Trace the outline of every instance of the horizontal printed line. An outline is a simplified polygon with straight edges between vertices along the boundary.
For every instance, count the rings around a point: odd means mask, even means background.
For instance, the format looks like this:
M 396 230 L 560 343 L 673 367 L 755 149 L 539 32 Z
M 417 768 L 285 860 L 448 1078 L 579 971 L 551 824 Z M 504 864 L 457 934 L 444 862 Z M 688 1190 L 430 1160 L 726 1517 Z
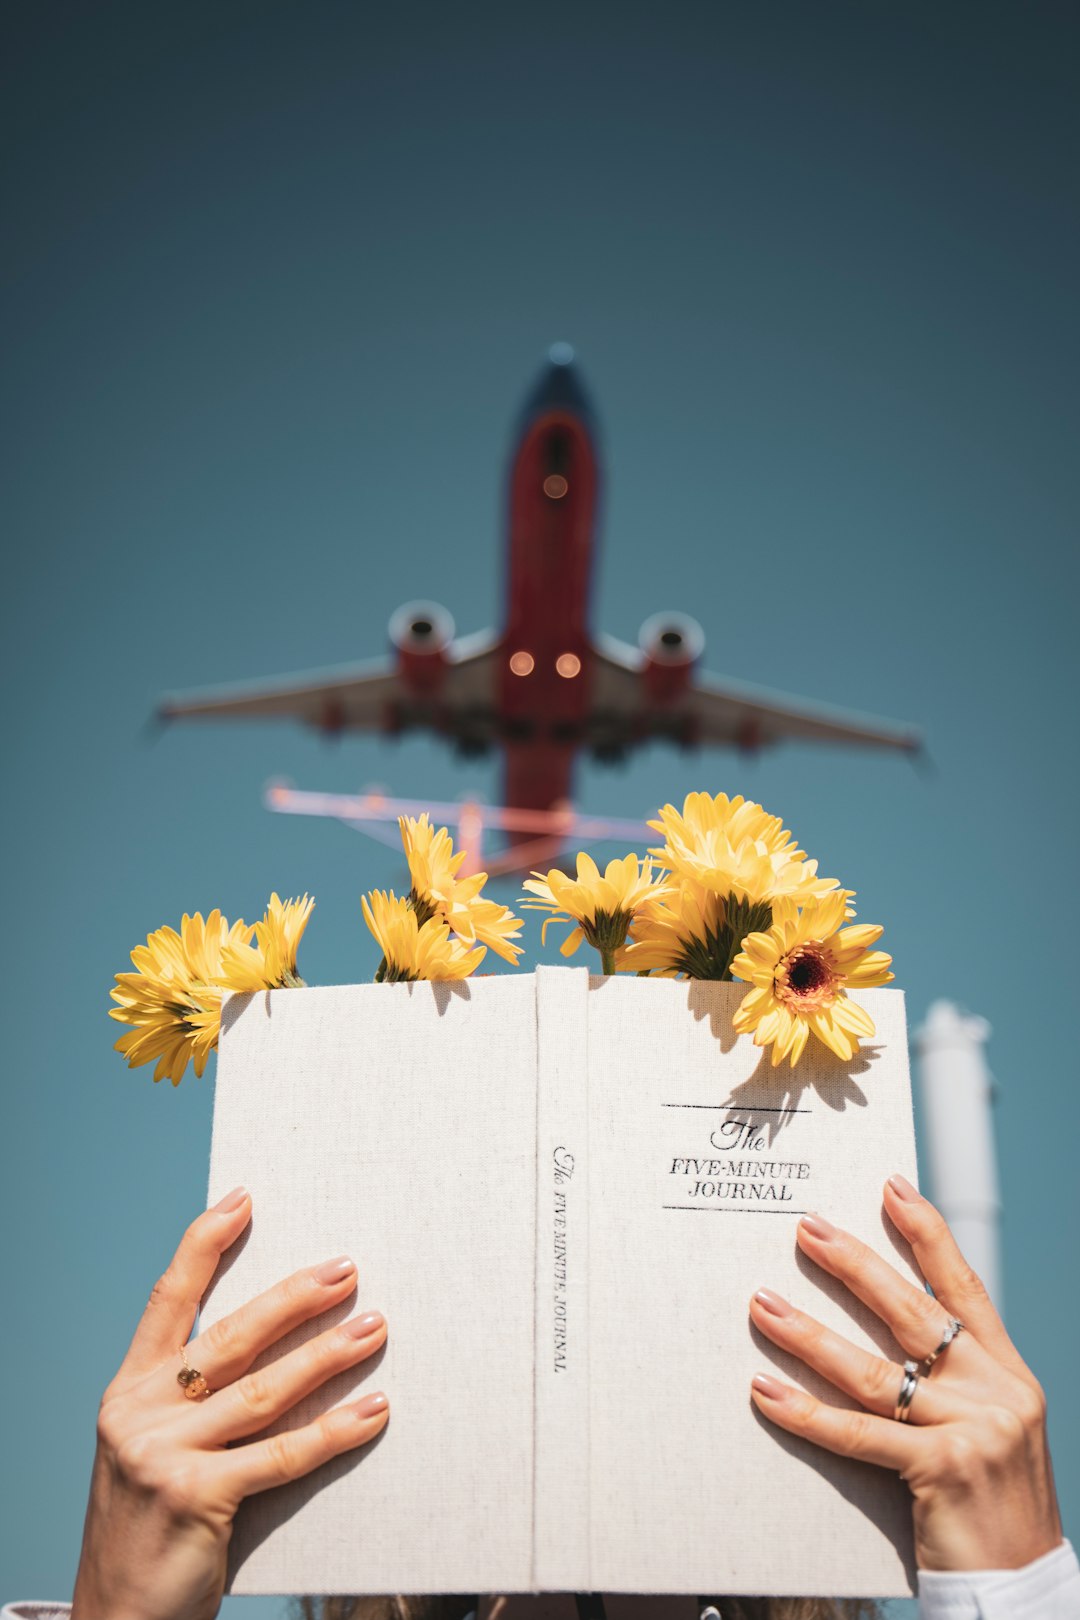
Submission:
M 769 1209 L 753 1208 L 728 1204 L 722 1204 L 709 1203 L 694 1205 L 663 1205 L 662 1208 L 673 1210 L 686 1210 L 692 1212 L 708 1212 L 805 1215 L 808 1211 L 799 1209 Z
M 730 1103 L 711 1105 L 676 1103 L 661 1103 L 663 1107 L 674 1108 L 728 1110 L 749 1114 L 768 1112 L 783 1114 L 811 1114 L 813 1110 L 802 1108 L 779 1108 L 739 1105 Z

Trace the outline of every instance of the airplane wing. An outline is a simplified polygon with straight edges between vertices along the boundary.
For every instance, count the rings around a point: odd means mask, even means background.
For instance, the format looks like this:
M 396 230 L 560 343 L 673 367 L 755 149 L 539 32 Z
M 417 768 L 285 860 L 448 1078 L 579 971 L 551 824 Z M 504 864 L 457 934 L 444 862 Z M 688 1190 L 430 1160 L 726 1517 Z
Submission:
M 327 732 L 343 731 L 394 732 L 425 726 L 450 734 L 462 744 L 489 742 L 494 710 L 494 690 L 497 638 L 486 632 L 455 641 L 449 649 L 439 685 L 426 692 L 413 689 L 402 675 L 397 660 L 389 658 L 272 680 L 251 682 L 167 696 L 158 707 L 161 720 L 184 718 L 290 718 Z
M 497 693 L 500 640 L 488 631 L 452 642 L 438 685 L 425 692 L 410 684 L 393 658 L 263 682 L 253 682 L 166 697 L 158 709 L 159 718 L 291 718 L 328 733 L 350 731 L 394 733 L 423 728 L 442 734 L 466 752 L 479 752 L 504 740 Z M 664 702 L 650 692 L 644 656 L 636 647 L 602 636 L 593 647 L 591 700 L 588 718 L 572 740 L 602 758 L 616 758 L 643 741 L 666 739 L 684 745 L 732 745 L 752 750 L 787 739 L 819 740 L 918 751 L 922 740 L 913 728 L 801 702 L 778 693 L 704 675 L 691 674 L 683 690 Z
M 883 747 L 914 753 L 922 747 L 921 735 L 912 727 L 800 701 L 781 693 L 692 672 L 684 690 L 666 702 L 651 698 L 645 675 L 645 658 L 637 648 L 604 636 L 595 645 L 592 732 L 592 745 L 597 753 L 620 753 L 635 742 L 664 738 L 686 745 L 733 745 L 752 750 L 784 740 L 811 740 Z

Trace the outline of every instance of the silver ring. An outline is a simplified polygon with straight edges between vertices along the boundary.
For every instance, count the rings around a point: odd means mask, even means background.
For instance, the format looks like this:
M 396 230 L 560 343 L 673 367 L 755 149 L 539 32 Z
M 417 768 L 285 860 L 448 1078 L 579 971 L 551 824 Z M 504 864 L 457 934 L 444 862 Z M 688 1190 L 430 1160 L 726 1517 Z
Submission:
M 929 1373 L 930 1369 L 938 1358 L 964 1329 L 964 1324 L 956 1318 L 951 1318 L 944 1332 L 941 1341 L 936 1348 L 924 1361 L 924 1373 Z
M 903 1376 L 894 1411 L 894 1418 L 900 1422 L 907 1422 L 911 1404 L 919 1382 L 918 1364 L 913 1360 L 909 1360 L 904 1363 Z

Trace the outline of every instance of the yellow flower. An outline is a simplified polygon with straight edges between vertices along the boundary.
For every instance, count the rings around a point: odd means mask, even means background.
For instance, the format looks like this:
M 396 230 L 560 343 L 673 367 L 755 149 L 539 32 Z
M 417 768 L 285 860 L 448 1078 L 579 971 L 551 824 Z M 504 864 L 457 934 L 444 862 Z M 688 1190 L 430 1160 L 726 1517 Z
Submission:
M 470 950 L 451 936 L 449 925 L 440 917 L 432 917 L 422 923 L 407 899 L 391 892 L 373 891 L 361 900 L 365 921 L 381 948 L 383 959 L 376 977 L 387 982 L 464 979 L 474 972 L 486 953 L 483 947 Z
M 735 1012 L 734 1027 L 740 1033 L 753 1033 L 756 1046 L 772 1045 L 772 1066 L 788 1058 L 793 1068 L 812 1033 L 845 1062 L 855 1055 L 860 1037 L 872 1037 L 876 1030 L 871 1017 L 848 997 L 847 988 L 867 988 L 891 981 L 890 955 L 869 949 L 880 937 L 882 928 L 869 925 L 841 926 L 849 914 L 844 890 L 810 901 L 800 910 L 790 899 L 777 900 L 771 929 L 750 935 L 743 941 L 743 951 L 732 964 L 733 975 L 754 985 Z
M 817 877 L 817 862 L 809 860 L 779 819 L 743 797 L 694 793 L 687 796 L 681 813 L 668 803 L 660 812 L 660 819 L 648 824 L 665 835 L 665 845 L 648 852 L 672 871 L 673 875 L 688 879 L 725 898 L 732 896 L 755 905 L 767 905 L 780 895 L 806 899 L 836 890 L 837 880 Z
M 216 908 L 204 921 L 201 914 L 183 916 L 180 932 L 166 926 L 148 935 L 145 946 L 135 947 L 130 956 L 136 972 L 118 974 L 111 996 L 119 1005 L 109 1011 L 111 1017 L 131 1027 L 114 1045 L 126 1056 L 130 1068 L 155 1061 L 154 1082 L 167 1077 L 176 1087 L 191 1060 L 197 1077 L 201 1077 L 219 1036 L 223 951 L 248 944 L 254 930 L 240 921 L 231 926 Z
M 419 818 L 399 817 L 399 825 L 411 879 L 409 901 L 422 924 L 437 915 L 443 919 L 458 938 L 470 945 L 483 944 L 514 966 L 522 953 L 522 948 L 510 942 L 520 936 L 521 923 L 508 908 L 493 900 L 480 898 L 488 877 L 483 871 L 466 878 L 457 877 L 466 852 L 455 853 L 447 828 L 433 829 L 426 811 Z
M 426 812 L 418 818 L 406 816 L 399 817 L 399 826 L 410 873 L 413 891 L 419 896 L 445 895 L 453 890 L 458 871 L 465 858 L 465 851 L 454 853 L 452 841 L 446 828 L 434 829 Z
M 274 891 L 264 917 L 254 926 L 255 946 L 240 941 L 226 945 L 222 952 L 223 984 L 234 991 L 247 992 L 286 987 L 302 987 L 304 983 L 297 973 L 297 950 L 314 906 L 314 900 L 305 894 L 303 898 L 283 902 Z
M 616 969 L 669 977 L 683 975 L 694 978 L 711 978 L 721 976 L 714 970 L 721 955 L 727 963 L 733 953 L 729 943 L 726 949 L 721 937 L 724 932 L 727 908 L 722 897 L 684 881 L 676 885 L 666 894 L 646 902 L 636 914 L 631 926 L 631 940 L 616 954 Z
M 649 902 L 668 892 L 667 873 L 655 871 L 650 861 L 640 861 L 635 853 L 610 861 L 602 875 L 589 854 L 578 853 L 575 879 L 554 868 L 545 875 L 535 871 L 523 887 L 536 898 L 524 902 L 526 908 L 551 912 L 542 926 L 542 942 L 552 921 L 576 925 L 561 946 L 561 955 L 571 956 L 585 940 L 601 953 L 603 973 L 615 972 L 615 953 L 623 946 L 636 913 Z

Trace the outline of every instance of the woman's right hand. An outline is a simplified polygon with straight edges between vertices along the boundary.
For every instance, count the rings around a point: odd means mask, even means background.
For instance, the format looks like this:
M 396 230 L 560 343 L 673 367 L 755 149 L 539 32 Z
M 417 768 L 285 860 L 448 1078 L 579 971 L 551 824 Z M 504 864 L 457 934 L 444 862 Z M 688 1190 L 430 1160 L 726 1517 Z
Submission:
M 344 1257 L 300 1271 L 217 1323 L 187 1346 L 197 1309 L 224 1252 L 237 1240 L 251 1218 L 251 1196 L 240 1188 L 194 1220 L 153 1292 L 122 1365 L 101 1400 L 98 1439 L 71 1620 L 209 1620 L 218 1613 L 224 1589 L 227 1547 L 236 1510 L 245 1496 L 305 1475 L 325 1461 L 371 1440 L 388 1422 L 388 1403 L 382 1392 L 334 1409 L 304 1427 L 238 1444 L 263 1430 L 329 1378 L 370 1357 L 386 1340 L 386 1324 L 378 1312 L 368 1312 L 328 1329 L 254 1374 L 250 1370 L 257 1357 L 293 1329 L 344 1301 L 356 1285 L 356 1265 Z M 181 1344 L 213 1394 L 189 1400 L 178 1381 Z

